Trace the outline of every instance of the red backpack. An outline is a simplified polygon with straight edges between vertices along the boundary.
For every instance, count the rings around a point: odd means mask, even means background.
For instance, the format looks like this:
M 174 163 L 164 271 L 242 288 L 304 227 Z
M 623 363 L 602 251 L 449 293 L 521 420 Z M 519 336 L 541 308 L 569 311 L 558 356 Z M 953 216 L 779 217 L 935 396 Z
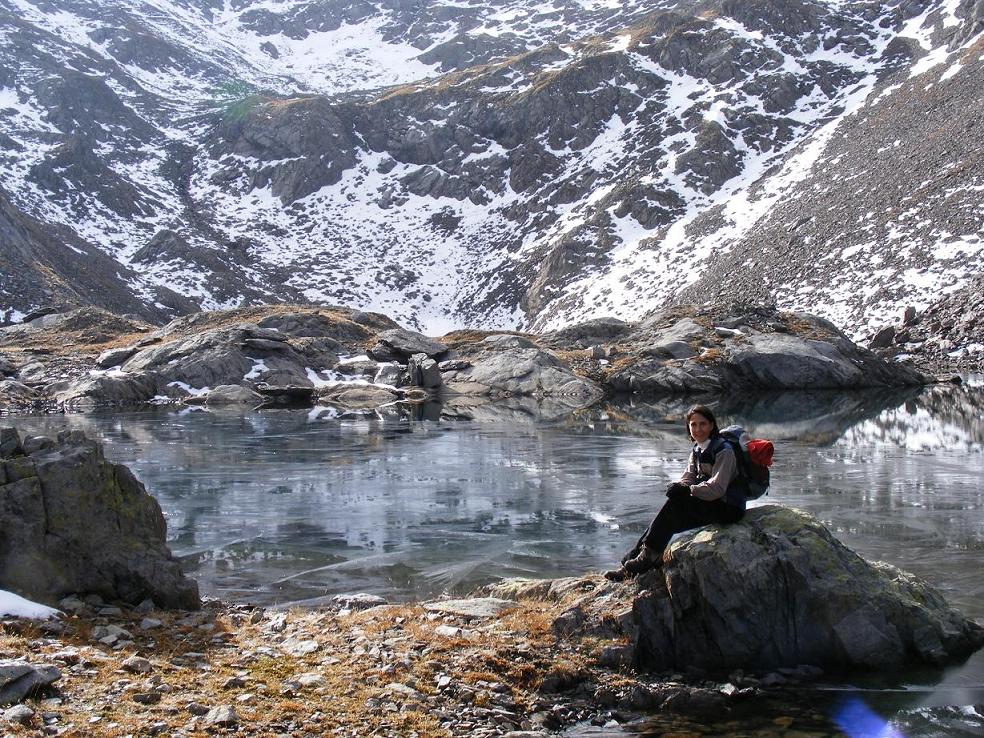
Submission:
M 770 484 L 770 468 L 773 462 L 774 446 L 772 442 L 766 439 L 753 439 L 742 426 L 732 425 L 721 430 L 720 435 L 734 450 L 736 457 L 739 474 L 747 483 L 747 499 L 756 499 L 767 494 Z

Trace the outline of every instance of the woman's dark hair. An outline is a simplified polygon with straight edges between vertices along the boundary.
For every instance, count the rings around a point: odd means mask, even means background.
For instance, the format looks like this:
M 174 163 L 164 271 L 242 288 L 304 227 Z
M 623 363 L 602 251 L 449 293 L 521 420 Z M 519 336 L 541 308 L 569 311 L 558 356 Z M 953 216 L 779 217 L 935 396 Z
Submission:
M 689 422 L 692 416 L 696 414 L 700 415 L 710 422 L 712 427 L 710 438 L 716 438 L 720 433 L 716 418 L 713 413 L 707 406 L 701 405 L 693 405 L 687 412 L 685 418 L 685 427 L 687 431 L 688 438 L 692 438 L 689 431 Z

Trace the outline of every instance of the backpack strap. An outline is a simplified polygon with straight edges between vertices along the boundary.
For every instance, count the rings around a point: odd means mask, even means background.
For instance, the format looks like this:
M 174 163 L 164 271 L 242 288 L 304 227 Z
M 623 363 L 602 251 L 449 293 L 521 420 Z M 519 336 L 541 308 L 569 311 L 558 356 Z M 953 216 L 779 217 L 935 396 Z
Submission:
M 736 462 L 736 469 L 738 478 L 747 485 L 750 476 L 747 464 L 748 462 L 746 455 L 738 440 L 733 438 L 729 435 L 722 434 L 718 438 L 722 444 L 730 447 L 735 456 Z

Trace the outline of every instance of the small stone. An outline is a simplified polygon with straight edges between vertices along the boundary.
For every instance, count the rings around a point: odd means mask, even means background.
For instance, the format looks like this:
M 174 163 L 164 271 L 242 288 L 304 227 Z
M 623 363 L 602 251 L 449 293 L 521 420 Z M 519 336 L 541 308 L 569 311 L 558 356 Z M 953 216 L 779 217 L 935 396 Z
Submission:
M 0 705 L 7 705 L 20 702 L 29 695 L 35 695 L 42 690 L 61 678 L 61 670 L 50 664 L 29 664 L 22 661 L 0 661 Z
M 446 625 L 440 625 L 435 628 L 435 634 L 436 634 L 442 637 L 455 637 L 461 635 L 461 629 L 457 627 Z
M 414 688 L 402 683 L 393 682 L 386 685 L 385 689 L 388 691 L 398 693 L 414 699 L 422 699 L 422 694 Z
M 319 650 L 320 646 L 317 640 L 307 639 L 287 638 L 281 645 L 282 650 L 286 653 L 293 656 L 302 656 L 312 654 Z
M 81 659 L 81 655 L 79 649 L 72 647 L 68 647 L 51 654 L 50 658 L 54 660 L 67 665 L 74 665 L 79 663 Z
M 10 724 L 27 724 L 34 717 L 35 712 L 25 705 L 16 705 L 4 711 L 3 716 L 5 721 Z
M 151 618 L 145 618 L 141 620 L 139 627 L 142 631 L 151 630 L 159 628 L 163 625 L 162 621 L 157 619 Z
M 235 725 L 239 722 L 239 717 L 232 705 L 221 705 L 210 709 L 205 716 L 203 722 L 207 726 L 223 726 L 227 727 Z
M 73 596 L 64 598 L 58 602 L 58 608 L 66 612 L 69 612 L 75 614 L 83 611 L 86 607 L 85 603 L 77 597 Z
M 134 609 L 138 614 L 146 614 L 158 609 L 154 601 L 150 598 L 146 598 L 137 605 Z
M 187 705 L 186 709 L 192 714 L 196 716 L 202 716 L 207 715 L 210 711 L 209 707 L 200 703 L 192 702 Z
M 118 626 L 112 624 L 105 626 L 98 626 L 93 629 L 91 635 L 94 640 L 108 645 L 112 645 L 120 640 L 126 640 L 133 641 L 133 636 L 128 631 Z
M 222 689 L 233 689 L 244 688 L 247 684 L 244 678 L 238 676 L 234 676 L 226 680 L 222 685 Z
M 145 658 L 137 656 L 132 656 L 122 662 L 122 667 L 129 672 L 134 673 L 145 674 L 151 672 L 153 668 L 151 662 Z
M 316 687 L 325 686 L 327 683 L 325 679 L 321 674 L 313 673 L 305 673 L 300 675 L 296 678 L 296 682 L 302 687 Z
M 132 698 L 135 702 L 142 704 L 154 704 L 159 703 L 162 697 L 161 693 L 155 691 L 153 692 L 135 693 Z
M 353 594 L 344 594 L 335 596 L 332 600 L 343 609 L 352 610 L 362 610 L 381 605 L 387 604 L 387 600 L 379 596 L 366 593 L 357 593 Z

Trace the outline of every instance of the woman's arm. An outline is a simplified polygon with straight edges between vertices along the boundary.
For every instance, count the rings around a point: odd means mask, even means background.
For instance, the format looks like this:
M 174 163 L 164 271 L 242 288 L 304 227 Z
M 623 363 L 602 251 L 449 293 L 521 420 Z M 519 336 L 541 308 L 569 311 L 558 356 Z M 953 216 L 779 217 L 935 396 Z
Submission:
M 678 481 L 689 486 L 696 482 L 698 471 L 696 461 L 696 454 L 692 451 L 691 451 L 686 469 L 681 477 Z
M 706 481 L 699 484 L 691 484 L 691 494 L 701 500 L 710 501 L 724 498 L 728 487 L 736 475 L 737 471 L 735 454 L 730 446 L 725 445 L 717 453 L 710 478 Z

